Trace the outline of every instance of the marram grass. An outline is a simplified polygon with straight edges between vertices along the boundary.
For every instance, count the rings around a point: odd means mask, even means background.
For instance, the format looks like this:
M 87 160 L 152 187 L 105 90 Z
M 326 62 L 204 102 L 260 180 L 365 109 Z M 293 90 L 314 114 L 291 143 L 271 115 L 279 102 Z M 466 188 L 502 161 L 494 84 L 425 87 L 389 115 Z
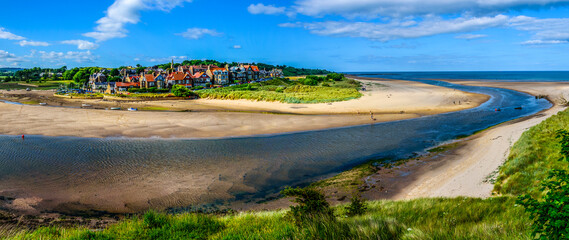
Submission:
M 362 216 L 346 217 L 344 206 L 335 206 L 336 220 L 323 220 L 297 226 L 285 219 L 286 210 L 274 211 L 254 212 L 223 216 L 195 214 L 178 214 L 174 215 L 158 213 L 151 211 L 142 216 L 128 219 L 98 231 L 81 228 L 46 227 L 31 231 L 10 232 L 6 239 L 529 239 L 529 221 L 522 207 L 515 205 L 515 199 L 511 197 L 497 197 L 488 199 L 466 198 L 436 198 L 405 201 L 370 201 L 368 212 Z

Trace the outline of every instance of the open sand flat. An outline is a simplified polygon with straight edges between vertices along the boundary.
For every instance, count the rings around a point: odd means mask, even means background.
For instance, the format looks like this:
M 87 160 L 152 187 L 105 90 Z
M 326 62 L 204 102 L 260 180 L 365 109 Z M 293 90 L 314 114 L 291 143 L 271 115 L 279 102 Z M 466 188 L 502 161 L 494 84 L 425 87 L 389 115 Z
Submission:
M 369 87 L 362 98 L 348 101 L 328 104 L 289 104 L 270 102 L 219 100 L 207 100 L 136 102 L 118 103 L 99 100 L 75 100 L 57 99 L 57 103 L 51 103 L 49 97 L 53 92 L 48 91 L 30 92 L 21 91 L 1 92 L 3 99 L 23 102 L 31 100 L 44 101 L 51 105 L 76 106 L 85 103 L 103 107 L 120 106 L 124 109 L 130 107 L 162 107 L 174 110 L 188 110 L 192 112 L 162 112 L 142 111 L 136 112 L 20 105 L 0 103 L 0 121 L 7 123 L 0 126 L 0 135 L 36 135 L 92 137 L 142 137 L 187 138 L 222 137 L 304 131 L 365 124 L 406 119 L 476 107 L 487 100 L 488 96 L 457 91 L 451 89 L 413 82 L 385 80 L 387 81 L 362 81 Z M 253 113 L 249 111 L 257 111 L 288 114 Z M 371 119 L 369 111 L 374 113 L 375 121 Z

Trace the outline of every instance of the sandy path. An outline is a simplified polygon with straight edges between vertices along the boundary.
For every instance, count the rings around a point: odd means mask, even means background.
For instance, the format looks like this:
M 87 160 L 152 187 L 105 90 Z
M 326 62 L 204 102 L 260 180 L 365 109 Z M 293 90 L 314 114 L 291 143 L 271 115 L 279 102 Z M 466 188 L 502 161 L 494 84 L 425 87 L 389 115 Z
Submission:
M 0 103 L 0 121 L 7 124 L 0 125 L 0 135 L 36 135 L 92 137 L 114 137 L 118 136 L 135 137 L 188 138 L 223 137 L 290 132 L 313 130 L 406 119 L 475 107 L 486 101 L 488 96 L 468 93 L 446 88 L 406 81 L 364 81 L 368 88 L 362 98 L 349 101 L 325 104 L 289 104 L 270 102 L 215 100 L 148 102 L 137 102 L 121 103 L 123 108 L 144 106 L 165 107 L 176 110 L 192 110 L 192 112 L 158 112 L 142 111 L 136 112 L 15 105 Z M 100 100 L 72 100 L 68 102 L 59 102 L 64 105 L 80 105 L 84 102 L 95 105 L 100 104 L 117 104 Z M 28 98 L 25 91 L 15 93 L 25 97 L 13 99 L 8 97 L 15 92 L 4 92 L 5 99 L 24 102 Z M 292 114 L 270 114 L 238 112 L 219 112 L 224 111 L 260 111 Z M 52 92 L 40 92 L 39 100 L 46 100 Z M 374 112 L 375 121 L 371 120 L 369 111 Z M 216 110 L 203 112 L 205 110 Z

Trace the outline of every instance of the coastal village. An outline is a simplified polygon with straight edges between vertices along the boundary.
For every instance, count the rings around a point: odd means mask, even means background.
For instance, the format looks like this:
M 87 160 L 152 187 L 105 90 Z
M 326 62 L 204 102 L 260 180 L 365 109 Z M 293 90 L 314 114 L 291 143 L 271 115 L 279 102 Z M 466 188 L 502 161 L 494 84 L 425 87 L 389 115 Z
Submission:
M 145 68 L 143 72 L 137 74 L 137 69 L 132 67 L 123 68 L 120 72 L 120 82 L 108 82 L 107 77 L 110 71 L 105 69 L 90 75 L 88 86 L 94 92 L 110 94 L 125 92 L 132 88 L 143 88 L 170 89 L 175 85 L 180 85 L 191 89 L 212 88 L 244 83 L 259 81 L 268 78 L 284 77 L 282 69 L 270 69 L 272 70 L 260 69 L 257 65 L 241 64 L 231 67 L 228 65 L 221 67 L 214 65 L 181 65 L 175 68 L 172 60 L 169 70 L 156 67 L 151 67 Z

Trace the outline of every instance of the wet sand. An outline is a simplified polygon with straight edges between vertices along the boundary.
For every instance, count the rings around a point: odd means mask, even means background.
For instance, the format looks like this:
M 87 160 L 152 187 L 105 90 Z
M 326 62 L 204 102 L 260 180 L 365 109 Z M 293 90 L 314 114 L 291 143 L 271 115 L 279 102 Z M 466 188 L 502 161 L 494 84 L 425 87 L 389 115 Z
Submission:
M 62 99 L 53 97 L 52 91 L 0 91 L 0 98 L 11 101 L 34 103 L 34 105 L 16 105 L 0 103 L 0 121 L 11 123 L 0 125 L 0 135 L 32 135 L 94 137 L 129 137 L 194 138 L 225 137 L 305 131 L 366 124 L 415 118 L 423 116 L 462 110 L 478 106 L 487 100 L 488 96 L 463 92 L 456 90 L 408 81 L 390 80 L 369 81 L 362 80 L 367 87 L 367 91 L 363 91 L 364 96 L 359 99 L 341 102 L 317 104 L 289 104 L 274 102 L 262 102 L 243 100 L 213 100 L 209 99 L 174 101 L 134 102 L 114 102 L 99 100 Z M 77 108 L 84 103 L 89 104 L 96 108 L 108 108 L 120 105 L 124 111 L 127 107 L 168 109 L 172 111 L 141 111 L 135 112 Z M 38 106 L 37 102 L 46 102 L 50 106 Z M 69 106 L 74 108 L 49 107 L 51 106 Z M 375 120 L 371 120 L 371 111 Z

